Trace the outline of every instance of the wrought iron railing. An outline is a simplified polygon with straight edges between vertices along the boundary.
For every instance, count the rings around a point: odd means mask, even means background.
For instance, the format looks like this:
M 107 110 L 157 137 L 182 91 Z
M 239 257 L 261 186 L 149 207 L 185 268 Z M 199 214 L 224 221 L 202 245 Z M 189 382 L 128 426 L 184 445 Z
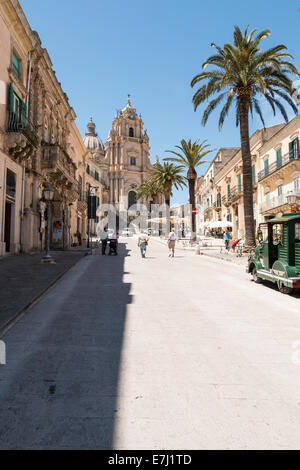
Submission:
M 76 176 L 76 167 L 68 154 L 60 145 L 56 144 L 49 144 L 43 143 L 43 159 L 42 164 L 43 168 L 50 169 L 54 169 L 59 166 L 63 172 L 67 175 L 71 177 L 75 180 Z
M 19 114 L 12 111 L 8 113 L 8 117 L 7 132 L 19 133 L 19 132 L 26 136 L 36 148 L 38 144 L 38 139 L 36 127 L 32 124 L 25 114 L 21 113 Z
M 222 202 L 223 204 L 230 203 L 232 199 L 236 196 L 238 196 L 243 193 L 243 189 L 242 185 L 237 185 L 230 188 L 230 192 L 224 196 L 222 198 Z
M 260 181 L 270 175 L 290 162 L 299 159 L 300 157 L 299 153 L 297 153 L 295 149 L 282 156 L 282 159 L 276 161 L 272 163 L 259 172 L 258 173 L 258 181 Z
M 287 203 L 286 196 L 282 195 L 278 196 L 275 196 L 271 198 L 266 198 L 263 204 L 262 205 L 262 210 L 263 212 L 268 211 L 272 209 L 280 206 Z

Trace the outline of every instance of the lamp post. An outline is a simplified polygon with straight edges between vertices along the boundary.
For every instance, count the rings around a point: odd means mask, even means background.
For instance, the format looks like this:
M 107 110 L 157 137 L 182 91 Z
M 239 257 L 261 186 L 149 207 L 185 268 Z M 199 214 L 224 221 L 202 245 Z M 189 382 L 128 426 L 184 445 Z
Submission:
M 91 217 L 89 217 L 89 215 L 91 216 L 92 214 L 89 214 L 90 210 L 91 212 L 91 207 L 89 207 L 89 205 L 91 202 L 92 191 L 94 190 L 97 194 L 98 190 L 98 188 L 97 186 L 93 186 L 89 183 L 87 183 L 87 187 L 88 191 L 87 196 L 88 208 L 88 235 L 87 248 L 90 248 L 91 245 L 90 240 L 90 223 Z
M 290 193 L 288 193 L 286 197 L 287 201 L 287 203 L 291 206 L 291 210 L 292 212 L 296 212 L 297 210 L 297 201 L 299 201 L 300 195 L 300 193 L 292 192 Z
M 54 195 L 54 190 L 49 184 L 44 190 L 44 197 L 47 203 L 47 221 L 46 242 L 46 251 L 44 256 L 43 257 L 43 262 L 49 262 L 54 263 L 54 261 L 50 254 L 50 241 L 51 229 L 50 231 L 51 223 L 51 210 L 50 212 L 51 205 Z

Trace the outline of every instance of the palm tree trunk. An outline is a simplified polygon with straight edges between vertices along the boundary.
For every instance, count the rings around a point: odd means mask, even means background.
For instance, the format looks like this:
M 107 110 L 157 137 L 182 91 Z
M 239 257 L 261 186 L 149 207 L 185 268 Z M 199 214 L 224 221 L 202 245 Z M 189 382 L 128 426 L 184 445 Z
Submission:
M 195 240 L 196 238 L 196 215 L 192 212 L 195 208 L 195 186 L 197 175 L 196 171 L 194 168 L 190 167 L 188 171 L 187 176 L 189 188 L 189 200 L 192 210 L 191 221 L 192 219 L 192 233 L 191 240 Z
M 168 235 L 170 231 L 170 202 L 172 190 L 172 185 L 170 188 L 169 185 L 165 187 L 165 203 L 167 207 L 166 208 L 166 234 Z
M 248 118 L 249 114 L 249 96 L 243 95 L 238 97 L 238 105 L 240 124 L 240 129 L 241 147 L 243 167 L 243 182 L 244 204 L 244 213 L 245 235 L 245 247 L 250 248 L 255 247 L 255 229 L 254 225 L 253 202 L 252 166 L 249 133 L 249 122 Z
M 188 180 L 189 188 L 189 201 L 191 205 L 192 211 L 191 217 L 192 223 L 192 239 L 193 241 L 196 237 L 196 216 L 193 212 L 193 209 L 195 209 L 195 181 L 194 179 L 190 179 Z

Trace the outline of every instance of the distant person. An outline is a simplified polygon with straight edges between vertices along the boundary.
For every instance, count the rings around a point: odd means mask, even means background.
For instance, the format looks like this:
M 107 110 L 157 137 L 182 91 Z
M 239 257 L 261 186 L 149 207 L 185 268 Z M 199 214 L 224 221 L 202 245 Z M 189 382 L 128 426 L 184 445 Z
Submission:
M 139 246 L 142 258 L 145 258 L 146 256 L 146 252 L 149 240 L 149 237 L 145 234 L 140 234 L 139 238 L 138 239 L 138 246 Z
M 227 228 L 223 235 L 223 238 L 225 242 L 225 249 L 228 250 L 229 246 L 230 234 L 228 230 Z
M 104 231 L 101 233 L 100 238 L 101 238 L 102 254 L 103 256 L 106 255 L 106 250 L 108 239 L 108 232 L 107 228 L 104 228 Z
M 175 233 L 175 229 L 172 229 L 170 233 L 169 232 L 168 243 L 169 253 L 169 257 L 174 257 L 175 253 L 175 249 L 176 239 L 177 238 Z

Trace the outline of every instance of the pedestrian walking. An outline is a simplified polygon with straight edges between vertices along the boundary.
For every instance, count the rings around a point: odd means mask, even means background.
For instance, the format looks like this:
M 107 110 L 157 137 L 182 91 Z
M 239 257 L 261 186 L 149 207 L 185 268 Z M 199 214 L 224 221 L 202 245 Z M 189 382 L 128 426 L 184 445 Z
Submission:
M 138 245 L 140 248 L 140 250 L 142 258 L 145 258 L 146 256 L 146 252 L 149 240 L 149 237 L 145 234 L 140 234 L 139 238 L 138 239 Z
M 168 243 L 169 253 L 169 257 L 174 257 L 175 251 L 176 238 L 177 238 L 175 233 L 175 229 L 172 229 L 170 233 L 169 232 Z
M 102 256 L 106 255 L 106 250 L 108 239 L 108 232 L 107 228 L 104 228 L 104 230 L 101 234 L 100 236 L 101 240 L 102 250 Z
M 225 249 L 228 250 L 229 246 L 229 241 L 230 237 L 231 237 L 229 232 L 227 228 L 225 232 L 224 232 L 223 236 L 225 243 Z

